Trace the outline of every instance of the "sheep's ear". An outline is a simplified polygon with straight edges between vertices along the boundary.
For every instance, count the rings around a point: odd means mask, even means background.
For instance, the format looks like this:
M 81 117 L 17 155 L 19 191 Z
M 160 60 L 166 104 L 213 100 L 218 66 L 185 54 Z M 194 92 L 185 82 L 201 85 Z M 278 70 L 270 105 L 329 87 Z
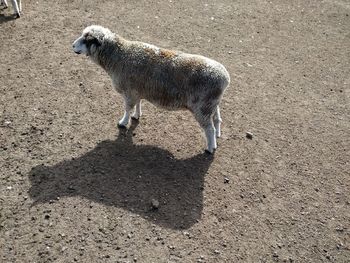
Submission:
M 101 40 L 98 38 L 90 34 L 87 34 L 85 38 L 85 39 L 87 46 L 96 45 L 96 46 L 100 46 L 101 44 Z

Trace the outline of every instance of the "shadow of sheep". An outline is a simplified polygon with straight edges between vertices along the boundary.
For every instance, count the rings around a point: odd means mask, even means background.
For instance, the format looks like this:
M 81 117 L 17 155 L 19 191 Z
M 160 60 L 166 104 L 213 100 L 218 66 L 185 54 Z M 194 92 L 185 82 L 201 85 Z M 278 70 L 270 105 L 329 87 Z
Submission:
M 53 166 L 38 166 L 32 169 L 29 175 L 31 186 L 29 193 L 35 204 L 47 202 L 58 197 L 69 196 L 80 196 L 105 205 L 120 207 L 137 214 L 156 224 L 169 228 L 178 229 L 187 229 L 200 219 L 203 207 L 203 194 L 204 178 L 213 160 L 213 156 L 203 153 L 187 159 L 177 159 L 169 152 L 154 146 L 142 145 L 134 145 L 132 141 L 133 131 L 138 124 L 135 120 L 129 130 L 120 129 L 116 141 L 107 140 L 100 143 L 92 150 L 78 158 L 61 162 Z M 151 203 L 153 199 L 159 201 L 159 208 L 152 207 Z

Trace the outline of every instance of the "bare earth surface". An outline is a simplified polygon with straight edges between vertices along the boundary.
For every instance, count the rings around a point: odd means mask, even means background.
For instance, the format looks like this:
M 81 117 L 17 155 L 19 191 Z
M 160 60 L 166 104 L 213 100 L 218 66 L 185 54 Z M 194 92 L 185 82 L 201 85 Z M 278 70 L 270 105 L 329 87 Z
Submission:
M 346 0 L 290 0 L 146 1 L 79 0 L 47 1 L 23 1 L 23 18 L 12 19 L 12 7 L 0 11 L 0 262 L 278 262 L 349 262 L 350 250 L 350 2 Z M 127 38 L 207 56 L 217 60 L 226 66 L 231 75 L 232 82 L 222 101 L 223 134 L 214 157 L 204 154 L 204 140 L 199 127 L 189 112 L 167 112 L 144 102 L 142 119 L 125 131 L 118 131 L 117 122 L 123 112 L 122 98 L 112 89 L 110 79 L 100 68 L 85 57 L 73 54 L 71 44 L 84 27 L 91 24 L 101 24 Z M 152 208 L 152 200 L 159 203 L 158 209 Z M 245 138 L 248 131 L 253 133 L 253 139 Z

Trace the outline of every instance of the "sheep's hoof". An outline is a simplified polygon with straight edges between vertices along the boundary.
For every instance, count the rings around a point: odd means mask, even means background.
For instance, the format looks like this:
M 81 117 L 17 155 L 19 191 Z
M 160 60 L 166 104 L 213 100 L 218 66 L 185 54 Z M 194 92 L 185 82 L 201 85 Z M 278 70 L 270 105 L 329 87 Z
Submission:
M 16 20 L 18 18 L 20 18 L 20 14 L 18 13 L 16 13 L 15 16 Z
M 141 116 L 131 116 L 132 119 L 136 121 L 139 121 L 140 117 Z
M 205 151 L 206 154 L 210 154 L 210 155 L 214 154 L 216 149 L 214 149 L 211 151 L 207 149 Z
M 125 125 L 118 123 L 118 128 L 122 129 L 126 129 L 127 128 L 126 125 Z

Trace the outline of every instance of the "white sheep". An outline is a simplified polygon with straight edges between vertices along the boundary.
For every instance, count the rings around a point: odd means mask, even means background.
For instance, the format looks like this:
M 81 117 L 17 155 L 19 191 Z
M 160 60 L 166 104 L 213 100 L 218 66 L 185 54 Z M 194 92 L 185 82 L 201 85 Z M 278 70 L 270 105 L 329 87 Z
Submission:
M 14 7 L 16 14 L 15 12 L 16 18 L 19 18 L 21 15 L 22 8 L 21 4 L 21 0 L 10 0 L 12 1 L 13 9 Z M 6 9 L 8 6 L 7 0 L 0 0 L 0 5 L 4 5 Z
M 186 109 L 192 112 L 198 122 L 205 132 L 207 143 L 207 151 L 211 153 L 217 148 L 216 137 L 220 137 L 220 125 L 221 121 L 219 105 L 224 91 L 230 83 L 230 78 L 229 74 L 223 65 L 206 57 L 161 48 L 141 42 L 127 40 L 113 33 L 109 29 L 94 25 L 86 28 L 80 37 L 74 41 L 73 46 L 74 53 L 85 54 L 104 69 L 112 79 L 114 88 L 123 96 L 125 104 L 125 112 L 123 117 L 119 122 L 119 126 L 124 127 L 129 123 L 131 110 L 137 106 L 131 118 L 139 119 L 141 115 L 141 99 L 145 99 L 156 105 L 169 110 L 179 110 Z

